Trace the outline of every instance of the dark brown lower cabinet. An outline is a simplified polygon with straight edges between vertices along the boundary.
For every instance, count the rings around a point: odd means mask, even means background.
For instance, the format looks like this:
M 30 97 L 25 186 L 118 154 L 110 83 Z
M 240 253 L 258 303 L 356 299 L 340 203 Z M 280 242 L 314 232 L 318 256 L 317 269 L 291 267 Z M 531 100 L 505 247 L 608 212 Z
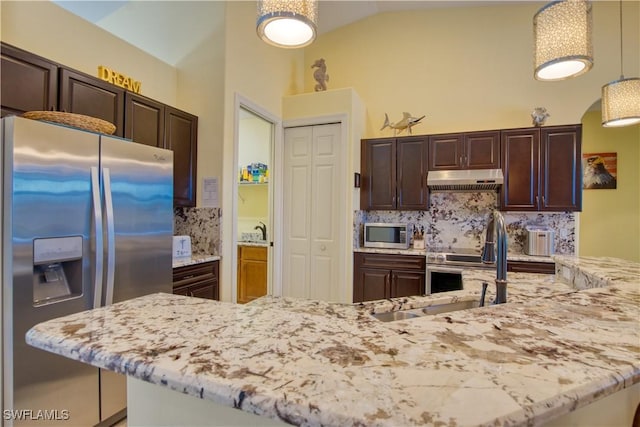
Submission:
M 549 274 L 555 274 L 555 263 L 551 262 L 516 261 L 507 261 L 507 271 L 512 272 L 534 273 Z
M 174 268 L 173 271 L 173 294 L 210 299 L 215 300 L 219 300 L 219 261 L 212 261 L 203 263 Z
M 387 254 L 367 253 L 355 252 L 354 257 L 354 279 L 353 302 L 358 302 L 425 294 L 425 256 Z

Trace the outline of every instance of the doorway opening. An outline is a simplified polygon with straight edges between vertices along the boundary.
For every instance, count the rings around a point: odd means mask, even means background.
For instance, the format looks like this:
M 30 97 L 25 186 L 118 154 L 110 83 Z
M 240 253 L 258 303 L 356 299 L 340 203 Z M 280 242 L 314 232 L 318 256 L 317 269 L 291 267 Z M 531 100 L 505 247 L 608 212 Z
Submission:
M 246 303 L 265 295 L 272 294 L 273 273 L 275 260 L 273 248 L 274 236 L 274 150 L 277 131 L 278 119 L 251 102 L 237 95 L 236 100 L 236 125 L 234 202 L 233 235 L 234 248 L 232 252 L 233 284 L 234 293 L 233 300 L 238 303 Z

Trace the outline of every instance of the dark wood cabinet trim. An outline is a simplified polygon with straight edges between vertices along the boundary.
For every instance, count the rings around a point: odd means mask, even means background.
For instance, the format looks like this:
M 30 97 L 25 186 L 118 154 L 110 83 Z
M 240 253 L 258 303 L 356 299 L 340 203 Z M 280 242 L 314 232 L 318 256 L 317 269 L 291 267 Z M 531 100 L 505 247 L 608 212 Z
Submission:
M 507 271 L 512 272 L 534 273 L 549 274 L 555 274 L 555 263 L 551 262 L 547 263 L 545 262 L 523 261 L 507 261 Z

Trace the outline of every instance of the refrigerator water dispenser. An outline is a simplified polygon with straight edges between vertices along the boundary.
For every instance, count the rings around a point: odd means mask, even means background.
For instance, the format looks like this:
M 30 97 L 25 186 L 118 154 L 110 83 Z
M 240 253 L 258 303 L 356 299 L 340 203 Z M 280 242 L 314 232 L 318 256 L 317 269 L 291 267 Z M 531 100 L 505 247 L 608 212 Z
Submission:
M 33 302 L 34 306 L 42 305 L 78 297 L 82 295 L 82 236 L 77 236 L 62 237 L 41 239 L 34 239 L 33 244 Z

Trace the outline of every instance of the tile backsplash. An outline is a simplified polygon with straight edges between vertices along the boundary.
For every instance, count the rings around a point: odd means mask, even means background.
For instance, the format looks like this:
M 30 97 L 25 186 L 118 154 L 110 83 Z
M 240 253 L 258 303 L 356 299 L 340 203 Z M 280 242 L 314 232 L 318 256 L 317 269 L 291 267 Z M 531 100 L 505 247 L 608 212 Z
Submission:
M 221 214 L 221 208 L 196 208 L 176 207 L 174 210 L 174 235 L 187 235 L 191 236 L 192 246 L 192 253 L 195 255 L 220 255 L 221 228 L 220 226 Z
M 424 227 L 427 247 L 460 248 L 480 249 L 484 241 L 486 227 L 490 213 L 498 206 L 497 193 L 485 192 L 437 192 L 431 194 L 429 211 L 354 211 L 354 247 L 362 246 L 362 224 L 366 222 L 405 222 Z M 571 212 L 502 212 L 507 226 L 508 242 L 508 252 L 514 254 L 523 254 L 526 238 L 525 227 L 529 225 L 544 226 L 555 230 L 555 254 L 575 254 L 575 215 Z

